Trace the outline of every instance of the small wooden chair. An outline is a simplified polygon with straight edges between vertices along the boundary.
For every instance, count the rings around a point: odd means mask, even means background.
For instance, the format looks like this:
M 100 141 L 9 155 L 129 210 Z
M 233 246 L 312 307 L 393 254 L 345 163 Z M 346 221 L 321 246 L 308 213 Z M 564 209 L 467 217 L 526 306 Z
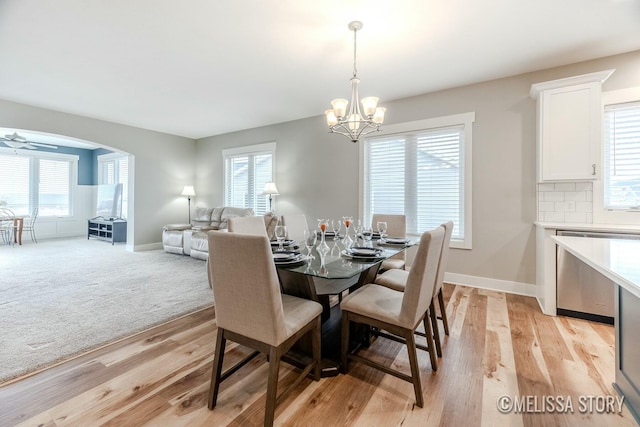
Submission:
M 210 231 L 208 235 L 209 243 L 209 275 L 214 295 L 218 328 L 208 404 L 210 410 L 216 406 L 220 383 L 261 352 L 267 355 L 269 365 L 264 426 L 273 426 L 276 406 L 280 398 L 293 389 L 311 372 L 315 381 L 320 379 L 321 341 L 321 320 L 322 306 L 316 302 L 280 293 L 278 278 L 269 242 L 266 235 L 255 235 Z M 306 333 L 311 334 L 313 357 L 296 380 L 277 398 L 277 384 L 281 357 Z M 256 351 L 223 373 L 222 369 L 226 342 L 229 339 Z

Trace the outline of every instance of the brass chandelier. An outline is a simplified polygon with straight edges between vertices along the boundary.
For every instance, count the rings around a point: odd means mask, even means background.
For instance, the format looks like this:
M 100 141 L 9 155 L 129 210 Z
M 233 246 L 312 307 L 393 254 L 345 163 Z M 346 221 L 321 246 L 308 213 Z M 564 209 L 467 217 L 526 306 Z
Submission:
M 354 34 L 354 56 L 353 75 L 350 80 L 351 86 L 351 104 L 347 112 L 348 99 L 335 99 L 331 101 L 332 108 L 325 111 L 327 123 L 330 133 L 337 133 L 345 136 L 355 143 L 359 140 L 361 136 L 368 134 L 375 131 L 379 131 L 380 126 L 383 122 L 386 108 L 378 107 L 378 97 L 366 97 L 361 100 L 362 106 L 362 111 L 360 108 L 358 94 L 358 85 L 360 81 L 357 76 L 356 57 L 356 32 L 361 29 L 363 25 L 361 21 L 354 21 L 349 23 L 348 27 Z

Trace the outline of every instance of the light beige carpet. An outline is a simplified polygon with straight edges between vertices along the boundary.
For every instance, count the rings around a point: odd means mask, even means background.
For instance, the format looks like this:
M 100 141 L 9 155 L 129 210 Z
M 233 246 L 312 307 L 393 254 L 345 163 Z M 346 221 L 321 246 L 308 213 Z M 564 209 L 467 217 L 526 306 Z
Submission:
M 80 239 L 42 241 L 37 244 L 26 242 L 21 246 L 0 245 L 0 383 L 155 325 L 214 303 L 213 296 L 207 282 L 206 263 L 190 257 L 164 253 L 160 250 L 130 253 L 126 251 L 123 244 L 113 246 L 105 241 Z

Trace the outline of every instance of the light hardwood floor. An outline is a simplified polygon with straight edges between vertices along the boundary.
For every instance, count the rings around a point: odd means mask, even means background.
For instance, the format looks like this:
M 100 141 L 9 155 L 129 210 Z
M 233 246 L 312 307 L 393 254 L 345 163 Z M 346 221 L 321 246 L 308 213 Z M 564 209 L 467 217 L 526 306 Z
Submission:
M 351 364 L 349 373 L 317 382 L 307 379 L 276 408 L 276 425 L 299 426 L 488 426 L 637 425 L 626 408 L 620 413 L 580 413 L 579 396 L 617 396 L 611 385 L 614 378 L 614 330 L 611 326 L 563 317 L 552 318 L 542 314 L 532 298 L 445 284 L 444 290 L 451 331 L 443 343 L 443 355 L 437 372 L 431 372 L 428 354 L 418 351 L 425 401 L 424 408 L 415 407 L 412 384 L 355 363 Z M 267 370 L 264 356 L 260 356 L 222 383 L 217 409 L 209 411 L 206 406 L 216 330 L 214 310 L 210 308 L 176 320 L 0 388 L 0 426 L 242 426 L 263 425 Z M 528 396 L 569 396 L 573 404 L 574 413 L 500 413 L 497 408 L 498 398 L 503 395 L 521 398 Z M 408 371 L 408 358 L 402 345 L 379 337 L 368 350 L 383 362 Z M 295 379 L 295 370 L 284 363 L 280 375 L 280 391 Z M 232 344 L 227 347 L 227 364 L 240 359 L 246 350 Z M 543 401 L 539 400 L 531 409 L 544 409 Z

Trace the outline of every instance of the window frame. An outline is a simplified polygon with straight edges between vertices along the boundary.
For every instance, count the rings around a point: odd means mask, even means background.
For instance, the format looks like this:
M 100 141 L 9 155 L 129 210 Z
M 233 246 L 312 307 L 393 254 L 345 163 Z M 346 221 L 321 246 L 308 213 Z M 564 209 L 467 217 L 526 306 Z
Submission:
M 40 159 L 69 162 L 69 188 L 68 215 L 48 215 L 42 214 L 41 208 L 38 216 L 43 219 L 52 218 L 59 218 L 68 219 L 74 217 L 75 203 L 78 183 L 78 167 L 79 155 L 56 153 L 35 150 L 29 151 L 22 149 L 16 149 L 0 147 L 0 154 L 4 155 L 25 157 L 29 159 L 29 173 L 30 177 L 29 190 L 29 206 L 27 215 L 30 215 L 34 208 L 39 206 L 40 202 L 39 199 Z M 8 206 L 9 210 L 12 207 Z
M 270 142 L 239 147 L 224 149 L 222 150 L 223 192 L 223 200 L 226 207 L 227 203 L 227 192 L 228 188 L 227 181 L 227 159 L 235 157 L 246 156 L 254 156 L 264 154 L 271 154 L 271 181 L 274 182 L 274 179 L 276 167 L 276 141 Z M 260 195 L 261 189 L 254 189 L 256 196 Z M 271 209 L 275 211 L 275 198 Z M 252 207 L 257 214 L 255 207 Z
M 434 130 L 447 127 L 463 126 L 462 160 L 461 165 L 464 171 L 463 208 L 464 225 L 463 230 L 463 239 L 452 239 L 449 247 L 468 250 L 472 249 L 472 162 L 472 146 L 473 124 L 475 120 L 475 111 L 457 114 L 390 125 L 386 125 L 381 131 L 371 135 L 372 137 L 389 136 L 408 133 Z M 365 195 L 365 150 L 366 138 L 361 143 L 359 149 L 359 199 L 360 203 L 359 210 L 359 217 L 364 218 Z M 410 238 L 419 236 L 409 233 Z
M 98 167 L 97 184 L 122 184 L 121 217 L 123 219 L 127 219 L 128 215 L 128 197 L 129 191 L 128 186 L 130 177 L 129 175 L 130 155 L 117 152 L 112 152 L 114 153 L 102 154 L 96 156 Z M 114 171 L 114 183 L 105 183 L 105 166 L 109 163 L 113 163 Z M 127 173 L 126 182 L 120 182 L 119 178 L 121 174 L 120 167 L 120 160 L 127 160 Z
M 600 149 L 601 168 L 602 172 L 600 178 L 593 182 L 593 223 L 618 224 L 640 224 L 640 210 L 609 210 L 604 207 L 604 163 L 605 155 L 604 124 L 602 127 L 602 141 Z M 605 106 L 640 101 L 640 87 L 633 87 L 612 91 L 602 92 L 602 102 L 601 119 L 604 123 Z

